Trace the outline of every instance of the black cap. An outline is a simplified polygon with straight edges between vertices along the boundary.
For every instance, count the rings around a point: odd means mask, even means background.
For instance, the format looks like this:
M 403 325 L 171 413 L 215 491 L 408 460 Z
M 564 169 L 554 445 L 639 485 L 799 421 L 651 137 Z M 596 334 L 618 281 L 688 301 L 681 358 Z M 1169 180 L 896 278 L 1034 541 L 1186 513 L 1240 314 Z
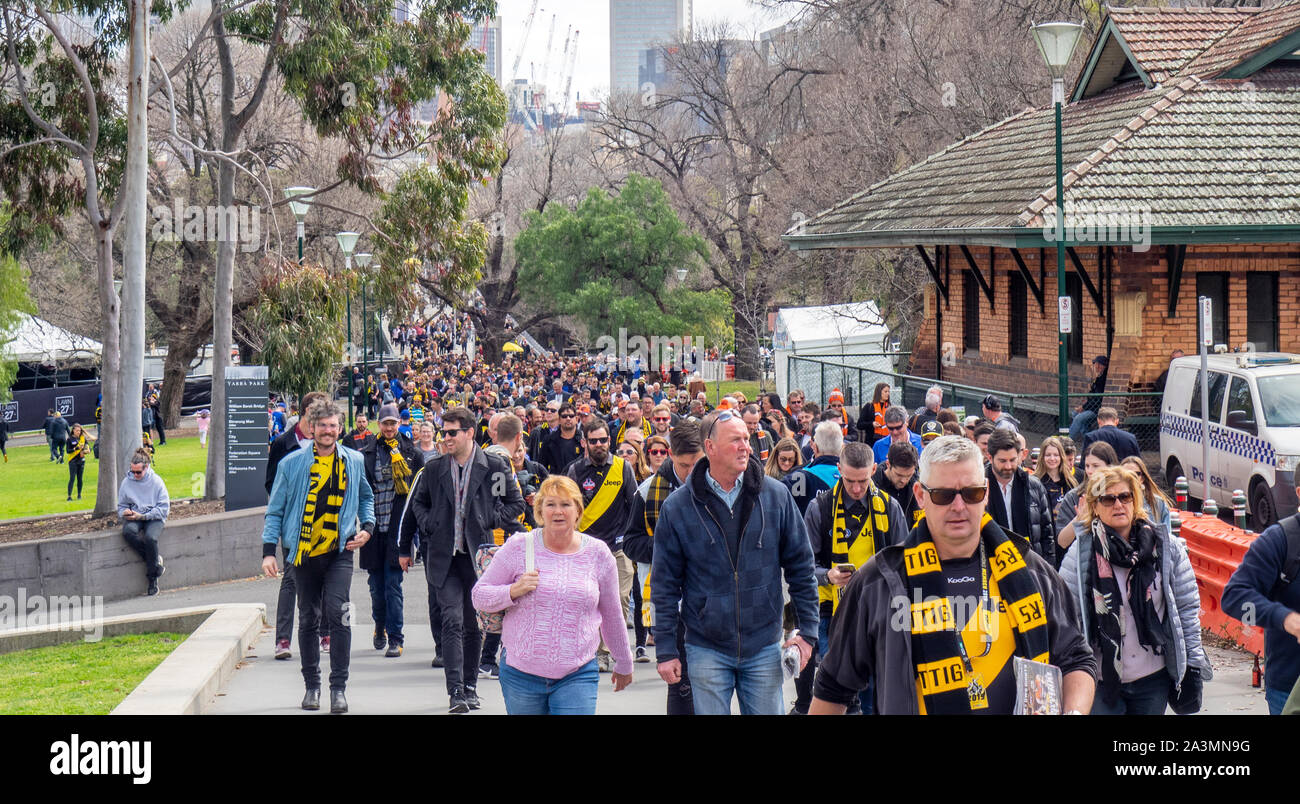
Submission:
M 985 397 L 982 402 L 982 406 L 988 410 L 999 411 L 1001 410 L 1001 404 L 998 398 L 991 394 Z
M 943 427 L 936 421 L 931 420 L 923 423 L 920 429 L 920 434 L 923 440 L 944 435 Z
M 1104 367 L 1108 367 L 1109 361 L 1108 357 L 1105 355 L 1098 355 L 1093 359 L 1093 363 L 1102 365 Z

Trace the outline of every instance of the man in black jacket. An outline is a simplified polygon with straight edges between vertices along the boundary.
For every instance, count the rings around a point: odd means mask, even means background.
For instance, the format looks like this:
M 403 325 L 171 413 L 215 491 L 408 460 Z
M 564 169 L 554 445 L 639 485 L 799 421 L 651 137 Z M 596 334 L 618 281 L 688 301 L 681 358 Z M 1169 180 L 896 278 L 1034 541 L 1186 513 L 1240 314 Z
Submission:
M 623 551 L 623 540 L 636 497 L 637 484 L 631 465 L 612 453 L 608 425 L 598 420 L 583 426 L 583 444 L 585 455 L 569 465 L 564 473 L 578 485 L 583 496 L 584 512 L 577 530 L 605 542 L 614 556 L 618 567 L 620 595 L 624 619 L 628 619 L 632 584 L 636 567 Z M 599 672 L 610 672 L 612 660 L 602 640 L 597 652 Z
M 291 643 L 296 603 L 296 582 L 293 562 L 289 561 L 288 550 L 283 550 L 283 570 L 277 602 L 275 660 L 287 660 L 291 658 Z M 269 496 L 279 465 L 285 456 L 311 443 L 314 429 L 304 416 L 271 443 L 269 450 L 265 487 Z M 303 395 L 301 402 L 304 411 L 319 399 L 328 399 L 327 394 L 314 391 Z M 323 637 L 322 648 L 327 650 L 329 636 Z
M 365 462 L 366 473 L 374 494 L 376 533 L 360 550 L 359 566 L 367 571 L 374 623 L 373 645 L 376 650 L 387 648 L 385 657 L 399 657 L 403 650 L 404 599 L 402 585 L 403 573 L 398 561 L 397 546 L 400 519 L 416 473 L 422 466 L 422 455 L 413 442 L 398 430 L 400 419 L 395 405 L 384 405 L 379 412 L 379 436 L 366 439 L 361 449 Z
M 67 420 L 63 418 L 60 412 L 55 410 L 49 424 L 49 435 L 52 447 L 52 455 L 57 454 L 57 463 L 63 463 L 65 457 L 64 450 L 70 431 L 70 427 Z
M 577 415 L 573 404 L 566 403 L 558 407 L 557 424 L 544 432 L 543 443 L 539 448 L 535 459 L 545 467 L 548 473 L 555 474 L 563 473 L 571 462 L 582 456 L 582 439 L 579 430 Z
M 1062 712 L 1087 713 L 1091 709 L 1098 663 L 1079 626 L 1079 615 L 1069 591 L 1050 563 L 1030 550 L 1028 543 L 984 518 L 987 497 L 1000 492 L 989 488 L 978 447 L 960 436 L 942 436 L 927 446 L 920 456 L 916 494 L 926 514 L 903 544 L 887 546 L 852 577 L 839 603 L 828 650 L 817 673 L 811 714 L 842 714 L 859 692 L 871 684 L 878 714 L 963 713 L 1013 714 L 1016 693 L 1013 656 L 1050 662 L 1062 670 Z M 986 643 L 984 651 L 957 648 L 960 630 L 970 630 L 960 645 Z
M 436 596 L 441 611 L 444 660 L 451 713 L 460 714 L 479 708 L 476 686 L 481 640 L 470 592 L 477 579 L 472 560 L 479 547 L 493 543 L 492 528 L 512 529 L 525 508 L 517 483 L 503 481 L 513 476 L 511 465 L 499 458 L 485 453 L 475 442 L 475 418 L 467 408 L 457 407 L 443 414 L 443 454 L 428 461 L 412 493 L 411 505 L 421 541 L 428 543 L 425 572 L 430 594 Z M 400 565 L 405 572 L 412 566 L 412 543 L 403 536 L 398 546 Z
M 916 449 L 909 443 L 895 443 L 890 446 L 887 461 L 878 464 L 872 479 L 874 485 L 884 491 L 899 504 L 907 518 L 909 529 L 918 519 L 919 506 L 913 491 L 918 455 Z
M 986 477 L 989 483 L 988 512 L 1003 529 L 1013 531 L 1029 541 L 1033 550 L 1055 566 L 1055 530 L 1050 503 L 1045 489 L 1040 481 L 1020 467 L 1021 452 L 1015 431 L 999 429 L 990 435 L 988 443 L 990 462 L 986 469 Z
M 1113 407 L 1101 407 L 1097 412 L 1097 420 L 1098 428 L 1084 435 L 1079 452 L 1086 454 L 1088 447 L 1098 441 L 1103 441 L 1113 446 L 1120 462 L 1129 456 L 1140 457 L 1141 450 L 1137 440 L 1132 433 L 1119 429 L 1120 416 Z

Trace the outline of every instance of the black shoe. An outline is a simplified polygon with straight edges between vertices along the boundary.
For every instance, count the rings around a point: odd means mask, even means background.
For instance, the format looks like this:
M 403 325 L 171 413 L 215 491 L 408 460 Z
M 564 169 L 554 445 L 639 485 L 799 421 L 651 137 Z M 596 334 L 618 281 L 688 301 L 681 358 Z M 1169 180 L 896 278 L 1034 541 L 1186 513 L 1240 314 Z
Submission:
M 166 568 L 161 557 L 162 556 L 158 556 L 157 561 L 158 574 L 157 577 L 162 577 L 160 576 L 166 572 Z
M 462 688 L 456 688 L 449 696 L 450 701 L 449 714 L 462 714 L 470 712 L 470 707 Z
M 159 592 L 158 584 L 156 579 L 149 579 L 146 595 L 151 596 L 157 595 Z
M 389 640 L 385 655 L 386 658 L 392 658 L 401 657 L 403 650 L 403 644 Z
M 436 653 L 430 665 L 434 668 L 440 668 L 444 667 L 444 662 L 442 653 L 439 649 Z
M 330 698 L 331 702 L 330 712 L 334 714 L 348 713 L 348 704 L 343 690 L 332 690 Z
M 316 711 L 320 709 L 320 696 L 321 692 L 319 688 L 308 688 L 302 701 L 301 708 L 310 711 Z
M 72 501 L 73 498 L 69 495 L 67 498 L 67 501 Z
M 481 703 L 476 693 L 476 689 L 472 687 L 466 687 L 464 690 L 464 698 L 466 702 L 471 710 L 477 710 L 481 708 Z
M 373 636 L 373 645 L 375 650 L 383 650 L 387 643 L 387 638 L 385 630 L 375 630 Z

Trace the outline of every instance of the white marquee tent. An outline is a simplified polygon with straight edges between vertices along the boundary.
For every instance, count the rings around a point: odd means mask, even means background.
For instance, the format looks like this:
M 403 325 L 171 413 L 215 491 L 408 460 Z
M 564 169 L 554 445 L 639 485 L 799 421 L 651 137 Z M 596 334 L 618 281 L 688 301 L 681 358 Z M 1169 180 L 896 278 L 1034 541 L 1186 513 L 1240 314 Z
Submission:
M 789 357 L 817 357 L 828 361 L 884 371 L 894 371 L 889 357 L 853 357 L 867 353 L 885 353 L 889 331 L 875 303 L 867 301 L 834 305 L 780 309 L 777 314 L 773 335 L 773 345 L 777 392 L 784 398 L 790 390 Z
M 47 365 L 74 363 L 88 364 L 97 362 L 102 352 L 102 344 L 92 339 L 77 335 L 34 316 L 26 316 L 12 339 L 0 346 L 6 358 L 15 360 L 21 363 L 33 363 Z

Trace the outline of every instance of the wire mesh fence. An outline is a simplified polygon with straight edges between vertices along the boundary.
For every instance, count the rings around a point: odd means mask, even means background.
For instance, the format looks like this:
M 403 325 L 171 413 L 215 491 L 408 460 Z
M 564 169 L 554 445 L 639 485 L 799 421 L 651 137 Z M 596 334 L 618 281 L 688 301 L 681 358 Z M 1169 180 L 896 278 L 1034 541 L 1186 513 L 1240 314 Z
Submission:
M 891 389 L 891 401 L 911 412 L 923 406 L 927 390 L 935 385 L 943 391 L 943 406 L 954 411 L 960 417 L 982 414 L 981 403 L 990 394 L 997 396 L 1006 412 L 1020 422 L 1020 430 L 1035 447 L 1042 438 L 1058 433 L 1059 395 L 1051 393 L 1022 393 L 958 383 L 891 371 L 889 362 L 869 364 L 866 360 L 850 362 L 837 356 L 829 358 L 789 357 L 787 366 L 788 390 L 804 390 L 807 399 L 824 407 L 829 394 L 837 387 L 844 395 L 846 409 L 856 416 L 861 406 L 871 402 L 877 385 L 885 382 Z M 1144 451 L 1159 451 L 1159 392 L 1110 393 L 1102 394 L 1069 394 L 1067 402 L 1072 424 L 1080 406 L 1089 408 L 1112 407 L 1119 414 L 1121 428 L 1133 433 Z M 1081 434 L 1096 428 L 1095 415 L 1081 418 L 1074 432 Z

